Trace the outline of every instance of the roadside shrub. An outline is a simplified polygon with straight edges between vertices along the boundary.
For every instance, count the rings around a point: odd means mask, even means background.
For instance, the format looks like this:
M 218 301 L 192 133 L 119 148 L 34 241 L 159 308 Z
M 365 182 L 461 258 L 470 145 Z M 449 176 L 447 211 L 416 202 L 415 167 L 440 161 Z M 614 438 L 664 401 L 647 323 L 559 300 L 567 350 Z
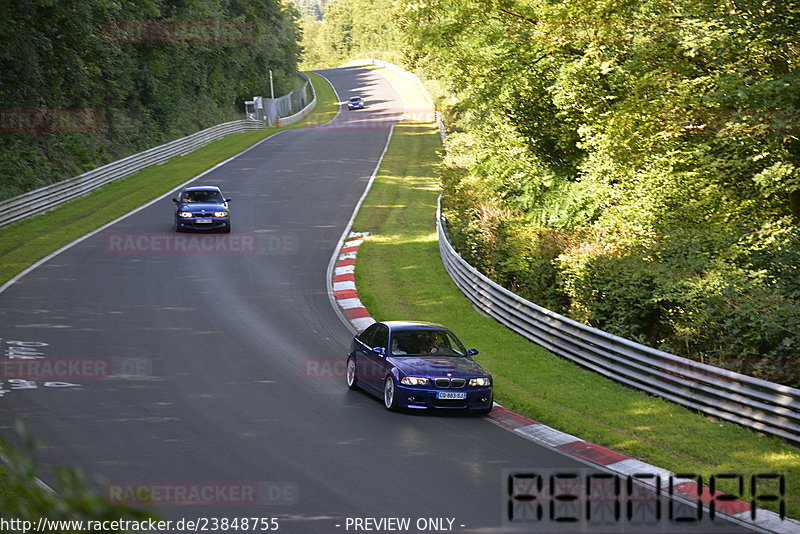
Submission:
M 0 438 L 0 451 L 6 462 L 0 469 L 0 508 L 5 518 L 12 518 L 20 521 L 31 521 L 35 526 L 40 519 L 72 521 L 72 520 L 117 521 L 121 520 L 142 521 L 157 518 L 150 512 L 123 504 L 110 504 L 92 488 L 92 484 L 88 477 L 80 469 L 55 467 L 55 480 L 52 484 L 52 491 L 39 483 L 41 468 L 32 457 L 42 448 L 39 442 L 27 436 L 21 424 L 17 423 L 17 430 L 24 440 L 24 453 L 12 446 L 4 438 Z M 71 527 L 51 532 L 75 532 Z

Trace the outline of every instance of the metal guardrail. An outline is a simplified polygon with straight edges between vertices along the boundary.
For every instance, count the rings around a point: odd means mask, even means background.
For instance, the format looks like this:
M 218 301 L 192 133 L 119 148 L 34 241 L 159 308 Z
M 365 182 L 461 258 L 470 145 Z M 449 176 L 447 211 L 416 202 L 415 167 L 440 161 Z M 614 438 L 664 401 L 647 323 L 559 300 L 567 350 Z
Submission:
M 82 196 L 110 182 L 133 174 L 149 166 L 165 162 L 173 157 L 188 154 L 212 141 L 233 133 L 262 129 L 264 124 L 260 121 L 238 120 L 214 126 L 187 136 L 124 158 L 102 166 L 82 174 L 23 194 L 4 201 L 0 203 L 0 227 L 5 226 L 21 219 L 50 210 L 64 203 Z
M 667 399 L 710 416 L 737 423 L 800 444 L 800 389 L 785 386 L 697 362 L 654 349 L 582 324 L 534 304 L 495 283 L 464 260 L 451 245 L 440 205 L 437 212 L 437 227 L 441 257 L 448 272 L 457 285 L 480 311 L 494 318 L 509 328 L 556 354 L 621 383 Z
M 303 86 L 294 90 L 283 96 L 275 98 L 265 98 L 264 102 L 266 106 L 265 113 L 265 120 L 269 126 L 277 125 L 278 127 L 292 124 L 302 119 L 315 104 L 316 96 L 313 85 L 307 75 L 297 71 L 298 76 L 305 80 Z M 308 92 L 309 86 L 311 89 L 312 101 L 307 104 Z M 294 122 L 285 122 L 290 119 Z M 292 119 L 298 116 L 301 118 Z
M 55 208 L 62 204 L 80 197 L 112 181 L 129 176 L 149 166 L 163 163 L 174 157 L 188 154 L 215 140 L 230 134 L 263 129 L 265 122 L 256 120 L 238 120 L 214 126 L 187 136 L 124 158 L 102 166 L 82 174 L 23 194 L 0 202 L 0 228 L 28 217 L 46 212 Z M 316 95 L 308 77 L 301 73 L 307 84 L 311 86 L 313 97 L 312 101 L 296 114 L 279 120 L 279 125 L 284 126 L 297 122 L 307 115 L 316 105 Z
M 303 109 L 296 113 L 287 117 L 278 118 L 275 124 L 279 127 L 291 125 L 297 123 L 310 113 L 315 108 L 317 97 L 314 87 L 307 75 L 300 73 L 298 74 L 307 80 L 303 88 L 304 92 L 306 87 L 311 88 L 312 100 Z
M 541 307 L 498 285 L 465 261 L 452 247 L 441 210 L 440 199 L 437 211 L 437 225 L 440 253 L 446 269 L 455 283 L 479 310 L 535 343 L 590 370 L 629 386 L 669 400 L 711 416 L 743 425 L 764 433 L 775 435 L 800 444 L 800 390 L 697 362 L 648 347 L 588 326 Z M 430 102 L 430 96 L 418 77 L 393 64 L 375 59 L 365 59 L 373 64 L 385 67 L 416 81 Z M 437 112 L 437 120 L 444 140 L 447 135 Z

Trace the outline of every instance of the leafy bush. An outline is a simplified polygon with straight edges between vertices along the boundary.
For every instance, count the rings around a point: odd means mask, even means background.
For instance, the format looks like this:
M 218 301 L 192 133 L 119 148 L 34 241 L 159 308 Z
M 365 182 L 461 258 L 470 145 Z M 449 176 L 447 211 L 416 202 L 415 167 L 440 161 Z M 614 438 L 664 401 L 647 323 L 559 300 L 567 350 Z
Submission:
M 500 283 L 546 307 L 612 332 L 674 353 L 776 381 L 800 385 L 800 268 L 800 71 L 796 70 L 800 54 L 795 37 L 800 30 L 800 12 L 783 2 L 676 1 L 644 0 L 612 5 L 586 1 L 532 4 L 520 1 L 434 0 L 424 3 L 404 2 L 400 22 L 412 62 L 448 83 L 453 97 L 439 99 L 451 132 L 441 170 L 445 209 L 457 247 L 467 260 Z
M 38 451 L 39 445 L 35 440 L 25 438 L 28 454 L 23 454 L 13 447 L 4 439 L 0 439 L 0 454 L 4 457 L 5 465 L 0 468 L 0 509 L 6 519 L 14 519 L 20 522 L 29 521 L 35 525 L 42 518 L 53 520 L 82 520 L 115 521 L 124 520 L 142 521 L 156 517 L 147 511 L 120 504 L 110 504 L 91 489 L 91 483 L 81 470 L 57 467 L 55 471 L 55 482 L 51 490 L 42 486 L 38 479 L 40 468 L 30 456 Z M 71 532 L 78 531 L 66 528 L 52 532 Z M 21 435 L 25 437 L 24 430 L 18 423 L 17 428 Z

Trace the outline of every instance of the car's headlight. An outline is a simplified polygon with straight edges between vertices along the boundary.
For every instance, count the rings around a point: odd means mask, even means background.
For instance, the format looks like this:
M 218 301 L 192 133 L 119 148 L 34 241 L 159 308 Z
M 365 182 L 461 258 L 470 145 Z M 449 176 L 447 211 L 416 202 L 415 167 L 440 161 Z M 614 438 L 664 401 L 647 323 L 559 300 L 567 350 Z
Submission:
M 427 378 L 423 377 L 405 376 L 400 382 L 405 385 L 422 386 L 426 385 L 431 381 Z
M 193 214 L 190 212 L 184 212 L 186 211 L 178 213 L 180 214 L 178 215 L 183 218 L 189 218 L 193 217 Z
M 218 212 L 214 212 L 214 216 L 217 217 L 225 217 L 229 214 L 225 211 L 216 211 Z
M 489 377 L 477 377 L 479 378 L 474 378 L 470 379 L 469 384 L 469 386 L 477 386 L 481 387 L 485 386 L 489 386 L 491 385 L 491 381 Z

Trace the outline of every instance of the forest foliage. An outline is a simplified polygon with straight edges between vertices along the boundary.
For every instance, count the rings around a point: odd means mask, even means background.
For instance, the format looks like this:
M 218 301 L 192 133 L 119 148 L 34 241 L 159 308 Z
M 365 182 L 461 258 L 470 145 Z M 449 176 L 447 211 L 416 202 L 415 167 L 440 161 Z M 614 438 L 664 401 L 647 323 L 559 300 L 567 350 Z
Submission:
M 299 10 L 301 15 L 305 18 L 308 17 L 312 20 L 317 21 L 321 20 L 325 11 L 325 7 L 329 2 L 329 0 L 291 0 Z
M 437 99 L 450 131 L 440 172 L 445 210 L 457 248 L 468 261 L 503 285 L 541 305 L 591 325 L 676 354 L 775 381 L 800 385 L 800 49 L 800 7 L 796 0 L 580 0 L 565 2 L 541 0 L 403 0 L 391 11 L 371 11 L 403 38 L 387 50 L 402 54 L 405 65 L 439 81 L 445 96 Z M 330 50 L 357 55 L 364 48 L 353 32 L 327 32 L 338 40 Z M 340 2 L 363 6 L 363 0 L 333 0 L 329 12 Z
M 303 17 L 303 59 L 302 66 L 305 70 L 338 66 L 353 58 L 368 57 L 401 63 L 401 39 L 395 16 L 400 6 L 400 0 L 332 0 L 325 5 L 321 20 L 308 16 Z
M 276 94 L 284 94 L 296 86 L 295 71 L 299 56 L 299 15 L 295 7 L 281 0 L 156 0 L 88 0 L 82 1 L 32 0 L 24 2 L 0 1 L 0 73 L 0 199 L 79 174 L 99 165 L 222 122 L 243 118 L 243 102 L 256 95 L 269 96 L 268 70 L 273 70 Z

